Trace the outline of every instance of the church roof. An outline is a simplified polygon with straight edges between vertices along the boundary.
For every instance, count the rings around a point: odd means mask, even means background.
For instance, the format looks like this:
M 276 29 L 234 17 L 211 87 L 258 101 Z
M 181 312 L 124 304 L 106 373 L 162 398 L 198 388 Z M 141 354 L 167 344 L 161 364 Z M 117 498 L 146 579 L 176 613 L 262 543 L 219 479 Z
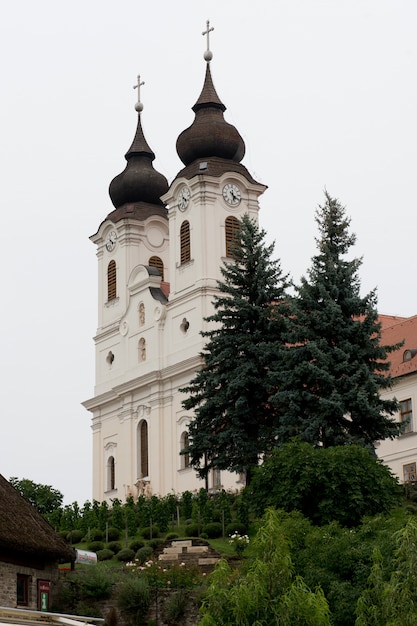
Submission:
M 152 163 L 155 158 L 155 154 L 148 145 L 143 132 L 141 120 L 142 105 L 138 98 L 136 106 L 138 117 L 136 132 L 131 146 L 125 156 L 127 163 L 124 171 L 112 180 L 109 187 L 109 194 L 115 209 L 108 217 L 115 221 L 128 217 L 132 217 L 136 219 L 146 219 L 151 214 L 157 214 L 166 216 L 166 209 L 160 197 L 168 191 L 168 180 L 154 168 Z M 141 84 L 138 76 L 138 90 Z
M 226 109 L 217 94 L 212 81 L 209 60 L 206 67 L 206 73 L 203 88 L 199 97 L 192 109 L 195 113 L 195 118 L 191 126 L 182 132 L 178 137 L 176 146 L 178 155 L 186 167 L 198 159 L 210 159 L 215 157 L 228 160 L 228 162 L 240 163 L 245 153 L 245 144 L 240 134 L 234 126 L 225 121 L 223 113 Z
M 70 561 L 75 559 L 74 551 L 55 531 L 30 503 L 25 500 L 19 493 L 4 477 L 0 475 L 0 552 L 3 558 L 7 556 L 10 558 L 17 555 L 47 560 L 61 560 Z

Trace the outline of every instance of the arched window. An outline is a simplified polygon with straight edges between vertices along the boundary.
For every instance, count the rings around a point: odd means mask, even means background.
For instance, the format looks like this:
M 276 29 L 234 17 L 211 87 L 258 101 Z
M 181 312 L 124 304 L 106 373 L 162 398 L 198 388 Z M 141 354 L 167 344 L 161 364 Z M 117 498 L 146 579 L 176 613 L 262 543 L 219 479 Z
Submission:
M 149 473 L 148 462 L 148 425 L 146 421 L 142 420 L 139 424 L 137 428 L 137 446 L 138 468 L 138 478 L 142 478 L 147 477 Z
M 226 256 L 232 258 L 234 257 L 233 248 L 237 239 L 240 228 L 239 222 L 236 217 L 232 216 L 228 216 L 225 221 L 225 230 L 226 252 Z
M 138 354 L 139 362 L 147 360 L 146 359 L 146 341 L 144 338 L 140 338 L 138 344 Z
M 148 264 L 150 267 L 154 267 L 158 270 L 161 275 L 161 280 L 164 281 L 164 267 L 163 262 L 161 258 L 157 256 L 153 256 L 149 258 Z
M 107 271 L 107 275 L 108 301 L 115 299 L 117 294 L 116 285 L 116 264 L 114 260 L 111 260 L 108 265 Z
M 139 325 L 142 326 L 145 324 L 145 306 L 143 302 L 139 304 Z
M 113 456 L 108 457 L 107 466 L 107 490 L 110 491 L 115 489 L 115 461 Z
M 184 221 L 181 226 L 180 231 L 180 263 L 183 264 L 191 260 L 190 239 L 190 225 L 188 221 Z
M 184 431 L 181 435 L 180 442 L 180 447 L 181 451 L 189 445 L 189 441 L 188 432 Z M 190 456 L 188 452 L 186 453 L 181 455 L 181 468 L 184 469 L 188 468 L 190 465 Z

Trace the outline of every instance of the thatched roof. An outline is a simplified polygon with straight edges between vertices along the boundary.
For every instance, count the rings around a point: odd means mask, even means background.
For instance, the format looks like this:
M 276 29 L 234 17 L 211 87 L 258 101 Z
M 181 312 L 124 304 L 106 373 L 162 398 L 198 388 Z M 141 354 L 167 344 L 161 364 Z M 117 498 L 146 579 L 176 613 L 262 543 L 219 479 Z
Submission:
M 17 555 L 46 560 L 62 560 L 69 561 L 74 560 L 75 556 L 74 550 L 58 535 L 52 527 L 36 510 L 31 504 L 27 502 L 11 484 L 0 474 L 0 560 L 2 555 Z

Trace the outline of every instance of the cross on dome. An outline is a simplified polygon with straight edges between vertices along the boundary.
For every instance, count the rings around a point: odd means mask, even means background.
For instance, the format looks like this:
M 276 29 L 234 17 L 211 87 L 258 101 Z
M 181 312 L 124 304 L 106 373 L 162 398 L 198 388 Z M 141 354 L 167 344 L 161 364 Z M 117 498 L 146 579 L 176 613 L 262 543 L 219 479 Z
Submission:
M 206 29 L 202 34 L 203 36 L 207 35 L 207 49 L 204 54 L 204 59 L 209 63 L 212 59 L 213 55 L 211 51 L 210 52 L 209 41 L 209 33 L 213 31 L 215 27 L 210 27 L 210 23 L 208 19 L 206 22 Z
M 140 100 L 140 87 L 145 84 L 144 81 L 140 81 L 140 75 L 138 75 L 137 78 L 137 84 L 133 86 L 133 88 L 138 90 L 138 99 L 136 104 L 135 105 L 135 110 L 140 114 L 143 109 L 143 105 L 141 101 Z

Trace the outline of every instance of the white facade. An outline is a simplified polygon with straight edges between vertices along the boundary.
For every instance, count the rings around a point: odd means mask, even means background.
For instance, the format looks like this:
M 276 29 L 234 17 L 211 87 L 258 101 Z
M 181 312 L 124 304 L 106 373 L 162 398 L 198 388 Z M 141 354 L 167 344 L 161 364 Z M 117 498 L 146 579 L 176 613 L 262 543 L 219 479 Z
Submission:
M 98 327 L 95 339 L 96 361 L 96 382 L 94 396 L 83 404 L 92 413 L 93 449 L 93 498 L 99 501 L 151 493 L 162 495 L 196 489 L 205 486 L 180 452 L 186 442 L 188 424 L 192 416 L 181 407 L 185 396 L 179 390 L 190 382 L 200 365 L 200 355 L 205 341 L 199 333 L 207 327 L 203 319 L 213 312 L 212 301 L 221 275 L 220 268 L 226 257 L 226 218 L 239 218 L 246 212 L 257 222 L 259 207 L 258 198 L 267 187 L 255 182 L 243 166 L 233 161 L 229 171 L 227 158 L 198 158 L 192 162 L 196 170 L 185 167 L 161 198 L 167 208 L 167 219 L 160 214 L 134 219 L 124 216 L 116 221 L 107 217 L 91 240 L 97 247 L 99 293 L 98 298 Z M 242 484 L 238 475 L 218 471 L 209 477 L 209 487 L 240 488 Z M 163 277 L 151 266 L 150 259 L 156 257 L 163 262 Z M 240 198 L 227 198 L 230 183 L 237 187 Z M 109 277 L 109 269 L 115 273 Z

